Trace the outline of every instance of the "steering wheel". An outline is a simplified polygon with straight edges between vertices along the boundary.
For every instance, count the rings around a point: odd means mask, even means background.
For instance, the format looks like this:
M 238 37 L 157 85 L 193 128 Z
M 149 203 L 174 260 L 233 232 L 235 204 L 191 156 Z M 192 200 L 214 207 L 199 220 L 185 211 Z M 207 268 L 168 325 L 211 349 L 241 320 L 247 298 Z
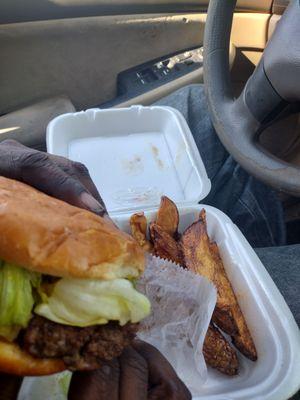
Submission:
M 300 196 L 300 169 L 276 157 L 261 147 L 258 140 L 260 134 L 264 128 L 283 116 L 300 110 L 300 0 L 291 0 L 290 4 L 279 23 L 263 54 L 261 61 L 246 84 L 242 93 L 236 100 L 233 95 L 230 81 L 229 64 L 229 47 L 232 22 L 236 0 L 210 0 L 205 30 L 204 45 L 204 79 L 209 109 L 213 124 L 220 139 L 227 150 L 240 165 L 253 176 L 278 190 L 286 192 L 296 196 Z

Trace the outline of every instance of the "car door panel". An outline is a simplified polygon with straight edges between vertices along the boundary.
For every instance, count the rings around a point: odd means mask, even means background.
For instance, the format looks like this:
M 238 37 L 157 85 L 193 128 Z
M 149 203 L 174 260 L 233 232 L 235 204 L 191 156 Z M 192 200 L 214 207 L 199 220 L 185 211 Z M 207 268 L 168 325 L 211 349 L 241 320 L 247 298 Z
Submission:
M 36 101 L 46 97 L 62 94 L 67 95 L 78 109 L 94 106 L 111 98 L 116 95 L 116 77 L 119 72 L 153 59 L 184 49 L 194 47 L 202 43 L 205 19 L 202 14 L 184 15 L 143 15 L 82 18 L 0 25 L 0 47 L 3 56 L 0 65 L 0 113 L 9 112 L 28 103 Z
M 26 8 L 23 0 L 1 0 L 0 11 L 0 24 L 30 21 L 81 17 L 107 15 L 124 15 L 154 13 L 175 13 L 206 12 L 209 1 L 207 0 L 109 0 L 26 0 Z M 272 0 L 237 0 L 237 11 L 269 13 L 271 10 Z M 282 2 L 283 0 L 276 0 Z
M 117 77 L 120 72 L 152 60 L 202 45 L 208 1 L 200 0 L 91 0 L 83 2 L 82 0 L 27 0 L 26 7 L 20 7 L 20 0 L 2 0 L 0 6 L 0 21 L 11 22 L 0 25 L 0 47 L 2 56 L 0 66 L 0 115 L 13 111 L 27 105 L 53 96 L 64 95 L 69 97 L 77 109 L 81 109 L 96 106 L 117 96 Z M 256 13 L 236 13 L 234 19 L 232 41 L 235 46 L 242 49 L 249 58 L 257 58 L 257 48 L 260 55 L 267 38 L 266 34 L 272 0 L 249 1 L 239 0 L 237 8 L 242 11 L 251 10 Z M 135 100 L 147 104 L 177 88 L 190 83 L 203 81 L 202 69 L 190 73 L 139 97 Z M 137 14 L 127 15 L 131 10 L 133 14 L 142 9 L 146 12 L 153 9 L 154 14 Z M 10 23 L 14 21 L 25 21 L 27 18 L 33 21 L 27 22 Z M 189 12 L 173 13 L 180 10 L 189 10 Z M 235 52 L 231 51 L 231 63 Z M 111 15 L 100 16 L 106 12 Z M 169 11 L 163 14 L 161 10 Z M 85 17 L 90 14 L 95 16 Z

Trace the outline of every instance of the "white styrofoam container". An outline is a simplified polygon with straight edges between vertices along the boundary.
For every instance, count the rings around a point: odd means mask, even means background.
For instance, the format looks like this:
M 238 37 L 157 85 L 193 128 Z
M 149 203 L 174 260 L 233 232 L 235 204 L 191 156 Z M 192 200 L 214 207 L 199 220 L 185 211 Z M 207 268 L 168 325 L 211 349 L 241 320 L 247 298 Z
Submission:
M 211 238 L 217 242 L 225 268 L 251 332 L 258 352 L 258 361 L 254 363 L 242 356 L 239 357 L 240 363 L 240 371 L 238 377 L 232 378 L 223 375 L 210 369 L 207 382 L 202 388 L 203 394 L 194 399 L 201 399 L 225 400 L 236 399 L 271 400 L 288 399 L 299 386 L 300 360 L 300 341 L 298 328 L 291 313 L 277 288 L 255 253 L 240 231 L 224 213 L 212 207 L 204 205 L 179 206 L 180 220 L 179 232 L 182 232 L 198 218 L 201 209 L 205 208 L 207 216 L 208 233 Z M 130 232 L 129 220 L 131 213 L 115 216 L 115 221 L 122 230 Z M 149 222 L 154 221 L 157 209 L 148 210 L 145 214 Z
M 135 106 L 130 108 L 101 110 L 91 109 L 84 112 L 66 114 L 58 117 L 49 123 L 47 130 L 47 150 L 51 153 L 67 157 L 71 159 L 85 163 L 111 215 L 128 210 L 132 210 L 142 207 L 147 208 L 159 205 L 161 194 L 169 196 L 178 204 L 196 204 L 209 193 L 211 186 L 204 166 L 190 131 L 185 120 L 179 112 L 167 107 L 145 107 Z
M 210 191 L 210 183 L 190 131 L 184 119 L 179 112 L 168 107 L 137 107 L 125 109 L 97 110 L 61 115 L 48 124 L 47 135 L 47 148 L 50 153 L 61 155 L 86 164 L 94 181 L 106 204 L 111 216 L 122 230 L 129 231 L 129 217 L 137 210 L 143 210 L 148 220 L 153 220 L 162 194 L 169 195 L 179 206 L 181 232 L 197 218 L 201 208 L 206 208 L 209 235 L 219 246 L 225 267 L 251 331 L 258 353 L 258 361 L 254 363 L 240 355 L 240 371 L 237 377 L 231 378 L 209 369 L 208 379 L 202 389 L 201 395 L 194 399 L 227 400 L 235 399 L 276 400 L 286 400 L 300 388 L 300 334 L 296 323 L 286 303 L 264 267 L 238 228 L 220 211 L 212 207 L 197 204 Z

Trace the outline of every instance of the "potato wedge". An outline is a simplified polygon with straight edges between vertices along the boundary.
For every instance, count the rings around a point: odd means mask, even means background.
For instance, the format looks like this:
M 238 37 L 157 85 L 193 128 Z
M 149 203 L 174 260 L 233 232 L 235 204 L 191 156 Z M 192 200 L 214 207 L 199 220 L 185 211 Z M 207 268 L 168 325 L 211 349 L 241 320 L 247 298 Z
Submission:
M 161 227 L 163 231 L 167 233 L 174 238 L 177 238 L 179 219 L 179 215 L 177 207 L 174 202 L 167 197 L 162 195 L 159 209 L 157 213 L 156 221 L 154 222 Z
M 154 254 L 160 258 L 169 260 L 174 262 L 182 266 L 183 264 L 183 259 L 181 249 L 179 243 L 171 236 L 166 232 L 160 226 L 155 223 L 150 223 L 150 235 L 154 248 Z
M 137 213 L 133 215 L 132 215 L 130 219 L 130 224 L 132 235 L 134 238 L 143 249 L 148 252 L 152 252 L 153 251 L 153 247 L 150 241 L 147 240 L 147 220 L 144 214 L 145 213 Z
M 244 317 L 239 306 L 233 290 L 231 285 L 227 277 L 221 257 L 219 251 L 217 244 L 212 242 L 211 246 L 212 254 L 217 266 L 217 270 L 216 279 L 218 282 L 217 286 L 219 292 L 219 288 L 225 292 L 221 293 L 221 297 L 224 298 L 227 296 L 231 298 L 232 302 L 231 309 L 231 313 L 237 327 L 237 332 L 231 336 L 234 344 L 242 354 L 243 354 L 248 358 L 253 361 L 257 361 L 257 354 L 255 346 Z M 224 332 L 227 331 L 223 328 Z
M 216 243 L 211 243 L 207 233 L 205 210 L 201 210 L 200 219 L 189 227 L 182 236 L 181 240 L 181 244 L 185 265 L 190 269 L 206 277 L 214 283 L 217 289 L 218 293 L 216 308 L 212 319 L 220 329 L 232 336 L 234 344 L 245 356 L 254 361 L 257 359 L 257 353 L 251 336 L 231 285 L 224 268 Z
M 212 324 L 210 324 L 204 341 L 203 348 L 203 353 L 205 360 L 208 365 L 224 374 L 232 376 L 237 375 L 239 365 L 237 356 L 236 352 L 229 344 L 218 329 Z
M 221 329 L 225 332 L 231 335 L 237 333 L 237 327 L 232 314 L 232 304 L 235 304 L 235 296 L 232 297 L 232 290 L 229 297 L 227 294 L 227 285 L 225 290 L 217 278 L 218 271 L 217 268 L 217 264 L 212 253 L 210 241 L 207 233 L 205 211 L 201 213 L 200 219 L 191 225 L 183 234 L 181 238 L 181 247 L 186 267 L 194 272 L 204 276 L 212 282 L 214 283 L 218 291 L 218 295 L 216 307 L 212 319 L 217 325 Z

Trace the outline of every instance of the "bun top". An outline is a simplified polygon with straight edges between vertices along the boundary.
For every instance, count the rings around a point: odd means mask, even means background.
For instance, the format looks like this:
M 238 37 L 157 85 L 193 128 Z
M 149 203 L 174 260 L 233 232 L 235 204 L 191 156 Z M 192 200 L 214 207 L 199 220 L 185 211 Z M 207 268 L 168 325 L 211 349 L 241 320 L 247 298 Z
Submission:
M 144 253 L 132 237 L 121 231 L 109 220 L 96 215 L 91 212 L 72 206 L 60 200 L 51 197 L 27 185 L 17 181 L 0 177 L 0 259 L 19 265 L 29 270 L 60 277 L 70 277 L 100 279 L 111 279 L 131 277 L 137 277 L 143 272 L 145 261 Z

